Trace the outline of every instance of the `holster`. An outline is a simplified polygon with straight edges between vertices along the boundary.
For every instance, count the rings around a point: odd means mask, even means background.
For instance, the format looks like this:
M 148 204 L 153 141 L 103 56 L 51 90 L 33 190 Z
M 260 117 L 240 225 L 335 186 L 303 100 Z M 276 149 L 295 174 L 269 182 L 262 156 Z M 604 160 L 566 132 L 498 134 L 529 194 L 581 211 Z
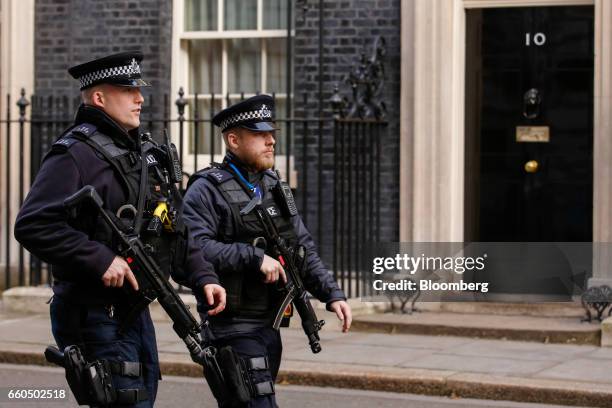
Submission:
M 104 406 L 112 404 L 117 401 L 117 395 L 112 383 L 111 369 L 109 363 L 105 361 L 96 360 L 86 366 L 84 378 L 85 377 L 90 393 L 92 405 L 97 405 Z
M 89 403 L 90 397 L 88 392 L 87 381 L 85 377 L 87 363 L 83 357 L 78 347 L 74 345 L 65 348 L 64 353 L 65 374 L 68 384 L 76 399 L 79 405 L 84 405 Z
M 217 357 L 217 348 L 210 346 L 205 349 L 205 355 L 203 369 L 204 376 L 214 396 L 217 401 L 225 401 L 229 399 L 229 393 L 225 383 L 225 377 L 219 365 Z
M 79 405 L 87 405 L 106 406 L 115 402 L 117 398 L 112 382 L 110 364 L 106 361 L 97 360 L 88 364 L 84 358 L 79 348 L 75 345 L 66 347 L 63 354 L 65 373 L 68 384 Z
M 274 394 L 274 385 L 272 381 L 267 381 L 260 383 L 254 384 L 250 375 L 250 371 L 262 370 L 269 369 L 268 365 L 267 358 L 263 357 L 243 359 L 235 352 L 231 346 L 225 346 L 218 350 L 211 346 L 206 355 L 204 369 L 204 375 L 213 394 L 221 406 L 226 407 L 241 407 L 253 398 L 257 396 Z
M 219 350 L 217 358 L 222 371 L 224 374 L 229 395 L 239 403 L 246 403 L 252 398 L 252 388 L 250 379 L 243 361 L 237 353 L 233 350 L 231 346 L 225 346 Z
M 79 405 L 88 405 L 104 407 L 113 404 L 132 404 L 149 399 L 146 389 L 115 389 L 112 382 L 112 374 L 125 376 L 138 377 L 142 376 L 142 365 L 137 362 L 98 360 L 88 363 L 84 358 L 78 346 L 72 345 L 65 348 L 63 354 L 56 348 L 50 345 L 44 353 L 48 361 L 63 366 L 68 384 Z

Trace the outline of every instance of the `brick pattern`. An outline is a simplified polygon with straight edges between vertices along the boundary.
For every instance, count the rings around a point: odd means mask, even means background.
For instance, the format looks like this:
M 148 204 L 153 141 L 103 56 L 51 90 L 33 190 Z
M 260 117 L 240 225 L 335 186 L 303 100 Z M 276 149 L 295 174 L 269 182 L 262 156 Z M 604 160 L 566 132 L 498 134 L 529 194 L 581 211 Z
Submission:
M 386 39 L 387 51 L 385 67 L 386 81 L 383 99 L 387 107 L 389 125 L 382 137 L 381 168 L 381 239 L 397 241 L 399 237 L 399 123 L 400 85 L 400 0 L 325 0 L 323 18 L 323 117 L 331 118 L 331 108 L 328 102 L 333 93 L 334 85 L 338 83 L 341 95 L 351 97 L 348 85 L 342 83 L 344 77 L 358 62 L 361 52 L 365 51 L 367 57 L 371 55 L 375 38 L 380 35 Z M 319 112 L 319 70 L 319 1 L 309 1 L 305 13 L 299 7 L 296 11 L 295 58 L 295 88 L 296 92 L 295 117 L 317 117 Z M 324 192 L 323 214 L 331 214 L 333 210 L 331 198 L 333 190 L 333 135 L 328 125 L 322 131 L 323 143 L 323 188 Z M 319 133 L 315 130 L 306 135 L 311 146 L 307 152 L 307 162 L 310 169 L 307 186 L 310 195 L 316 195 L 317 183 L 318 153 L 315 145 Z M 321 245 L 325 247 L 326 237 L 331 236 L 333 224 L 324 220 L 322 231 L 318 231 L 317 205 L 309 205 L 307 213 L 307 225 L 316 237 L 323 237 Z M 303 132 L 296 128 L 296 161 L 303 161 L 301 148 Z M 329 262 L 331 255 L 329 248 L 321 248 L 325 260 Z M 307 94 L 308 103 L 302 103 L 303 93 Z
M 78 81 L 73 80 L 67 72 L 67 67 L 98 57 L 117 52 L 136 50 L 142 51 L 145 57 L 141 65 L 144 78 L 152 84 L 151 88 L 143 89 L 146 97 L 153 95 L 156 104 L 150 113 L 159 116 L 163 114 L 162 95 L 170 93 L 172 1 L 161 0 L 36 0 L 35 7 L 36 28 L 35 37 L 35 93 L 39 95 L 77 95 L 79 87 Z

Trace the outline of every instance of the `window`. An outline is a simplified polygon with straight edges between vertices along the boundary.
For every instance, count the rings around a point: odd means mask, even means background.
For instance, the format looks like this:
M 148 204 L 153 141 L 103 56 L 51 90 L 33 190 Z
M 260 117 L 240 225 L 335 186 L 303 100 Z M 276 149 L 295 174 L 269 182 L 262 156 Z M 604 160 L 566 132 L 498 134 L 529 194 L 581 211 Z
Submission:
M 287 84 L 287 64 L 292 63 L 287 57 L 287 38 L 292 38 L 293 32 L 288 33 L 287 24 L 288 8 L 294 0 L 180 0 L 175 3 L 175 8 L 180 14 L 175 21 L 180 27 L 175 27 L 178 43 L 179 73 L 174 78 L 176 87 L 183 86 L 189 103 L 186 113 L 191 118 L 210 119 L 214 113 L 242 99 L 261 93 L 273 94 L 276 101 L 276 117 L 282 119 L 287 117 L 287 99 L 292 93 Z M 218 130 L 205 122 L 198 127 L 197 155 L 205 155 L 197 162 L 206 164 L 214 144 L 215 160 L 219 160 L 223 152 L 223 142 Z M 190 147 L 184 156 L 185 162 L 196 153 L 195 144 L 196 129 L 191 125 L 186 142 Z M 279 124 L 280 130 L 277 134 L 277 151 L 283 156 L 287 129 L 281 119 Z M 211 135 L 216 136 L 215 140 L 211 142 Z M 285 162 L 284 158 L 276 162 Z

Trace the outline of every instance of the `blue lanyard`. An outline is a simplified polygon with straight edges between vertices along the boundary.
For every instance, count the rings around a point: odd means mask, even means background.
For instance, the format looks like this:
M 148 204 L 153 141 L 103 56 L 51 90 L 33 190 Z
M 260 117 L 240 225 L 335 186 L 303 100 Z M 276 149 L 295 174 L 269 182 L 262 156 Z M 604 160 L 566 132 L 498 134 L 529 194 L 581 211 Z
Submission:
M 250 190 L 261 198 L 263 198 L 262 195 L 261 190 L 258 186 L 254 185 L 247 180 L 233 163 L 229 163 L 229 164 L 238 176 L 247 186 Z

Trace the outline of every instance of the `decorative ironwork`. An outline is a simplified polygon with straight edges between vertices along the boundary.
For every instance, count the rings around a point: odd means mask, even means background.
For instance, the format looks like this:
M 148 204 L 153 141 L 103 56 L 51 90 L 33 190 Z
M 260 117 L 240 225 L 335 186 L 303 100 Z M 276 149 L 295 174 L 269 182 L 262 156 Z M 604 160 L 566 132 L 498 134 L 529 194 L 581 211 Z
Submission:
M 582 319 L 582 321 L 591 322 L 592 318 L 591 309 L 597 312 L 596 320 L 601 321 L 604 312 L 612 303 L 612 288 L 606 284 L 601 286 L 595 286 L 590 288 L 582 294 L 581 299 L 582 305 L 586 313 L 586 317 Z M 608 311 L 607 316 L 612 315 L 612 307 Z
M 185 106 L 186 106 L 188 102 L 187 101 L 184 97 L 185 93 L 183 87 L 180 87 L 178 93 L 179 97 L 175 102 L 178 112 L 179 116 L 179 120 L 183 120 L 184 118 Z
M 335 84 L 333 94 L 329 101 L 333 110 L 334 114 L 341 118 L 345 117 L 346 112 L 345 111 L 348 104 L 348 98 L 342 97 L 339 93 L 338 84 Z
M 335 85 L 333 94 L 330 100 L 334 114 L 342 118 L 346 117 L 366 119 L 367 118 L 374 118 L 380 120 L 385 119 L 387 112 L 386 105 L 382 99 L 385 81 L 385 72 L 384 65 L 386 53 L 386 42 L 383 37 L 378 36 L 375 41 L 371 57 L 367 59 L 365 50 L 362 52 L 358 63 L 342 81 L 351 87 L 351 99 L 341 96 L 337 84 Z
M 16 103 L 19 109 L 19 121 L 24 123 L 25 119 L 26 109 L 30 104 L 30 102 L 25 98 L 26 93 L 24 88 L 21 88 L 20 96 L 21 96 L 19 100 Z
M 321 256 L 332 268 L 338 282 L 350 298 L 372 296 L 373 287 L 364 283 L 365 274 L 356 263 L 367 241 L 380 241 L 382 211 L 381 172 L 383 137 L 387 123 L 383 121 L 369 121 L 351 120 L 349 125 L 330 120 L 307 116 L 276 118 L 284 129 L 299 129 L 307 136 L 322 122 L 321 129 L 334 127 L 335 143 L 333 166 L 334 182 L 334 212 L 332 234 L 320 227 L 316 238 L 322 249 Z M 0 221 L 9 226 L 16 214 L 12 209 L 18 208 L 29 186 L 27 181 L 35 179 L 42 159 L 59 133 L 73 123 L 75 110 L 80 103 L 80 96 L 72 94 L 68 96 L 52 95 L 26 97 L 28 92 L 24 91 L 19 95 L 7 95 L 0 121 L 0 128 L 5 129 L 3 151 L 0 157 L 0 173 L 4 182 L 3 199 L 9 204 Z M 164 109 L 156 109 L 152 97 L 143 102 L 145 116 L 141 121 L 140 131 L 159 136 L 164 128 L 172 129 L 172 139 L 177 145 L 185 174 L 200 170 L 195 155 L 199 146 L 209 146 L 206 152 L 201 152 L 199 159 L 213 162 L 218 154 L 219 135 L 211 121 L 217 102 L 198 109 L 195 102 L 203 98 L 187 95 L 188 90 L 183 87 L 178 94 L 162 96 Z M 49 264 L 32 256 L 22 256 L 25 252 L 14 239 L 11 229 L 5 229 L 0 237 L 1 254 L 0 281 L 5 288 L 26 284 L 33 285 L 50 283 Z M 303 156 L 291 166 L 286 164 L 288 182 L 295 179 L 295 173 L 325 180 L 326 169 L 321 156 L 308 154 L 321 146 L 320 139 L 306 137 L 296 146 L 289 137 L 282 150 L 288 158 Z M 330 213 L 322 203 L 331 201 L 330 192 L 305 179 L 305 183 L 299 183 L 297 192 L 302 197 L 301 208 L 303 214 L 310 214 L 312 220 L 323 218 L 323 222 L 331 222 Z M 408 311 L 414 296 L 407 301 L 400 299 L 400 306 Z M 220 102 L 222 95 L 208 94 L 205 99 Z M 303 100 L 304 106 L 309 106 L 308 92 L 296 100 Z M 191 113 L 185 109 L 193 101 Z M 16 150 L 22 152 L 17 156 L 12 155 Z

